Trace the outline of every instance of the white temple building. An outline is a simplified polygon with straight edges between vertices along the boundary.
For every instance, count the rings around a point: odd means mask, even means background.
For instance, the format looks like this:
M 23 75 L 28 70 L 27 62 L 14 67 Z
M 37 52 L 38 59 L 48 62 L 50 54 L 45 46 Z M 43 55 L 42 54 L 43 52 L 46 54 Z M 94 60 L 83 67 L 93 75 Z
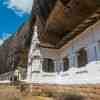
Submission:
M 33 83 L 50 84 L 93 84 L 100 83 L 100 0 L 34 0 L 33 5 L 32 14 L 29 20 L 29 35 L 31 30 L 32 34 L 33 32 L 29 51 L 28 57 L 27 72 L 27 76 L 25 80 L 25 81 Z M 11 75 L 12 77 L 12 72 L 1 75 L 0 76 L 0 80 L 5 79 L 9 79 Z
M 34 14 L 35 10 L 38 10 L 35 14 L 35 20 L 32 20 L 34 24 L 32 25 L 33 31 L 33 35 L 31 43 L 30 50 L 28 57 L 27 78 L 27 80 L 33 83 L 39 83 L 44 84 L 42 83 L 53 84 L 91 84 L 100 83 L 100 3 L 98 0 L 94 1 L 92 0 L 88 0 L 88 2 L 83 0 L 56 0 L 56 2 L 54 6 L 50 12 L 49 6 L 50 8 L 52 4 L 52 2 L 46 5 L 41 6 L 38 1 L 36 8 L 37 9 L 32 9 Z M 45 10 L 46 9 L 48 11 L 48 17 L 45 17 Z M 35 8 L 35 1 L 34 4 L 33 8 L 34 8 Z M 41 13 L 41 11 L 44 15 L 43 17 Z M 46 4 L 45 0 L 44 2 L 43 0 L 44 4 Z M 45 9 L 43 9 L 42 10 L 43 6 Z M 40 10 L 39 7 L 41 8 Z M 47 5 L 47 9 L 46 8 Z M 33 18 L 34 19 L 34 15 Z
M 59 84 L 73 84 L 96 83 L 100 82 L 100 21 L 99 21 L 92 25 L 75 38 L 68 43 L 63 46 L 63 47 L 59 49 L 55 49 L 39 47 L 39 42 L 37 34 L 38 34 L 38 28 L 36 25 L 34 28 L 34 33 L 33 37 L 29 54 L 28 72 L 27 79 L 31 81 L 33 82 L 31 83 L 40 83 Z

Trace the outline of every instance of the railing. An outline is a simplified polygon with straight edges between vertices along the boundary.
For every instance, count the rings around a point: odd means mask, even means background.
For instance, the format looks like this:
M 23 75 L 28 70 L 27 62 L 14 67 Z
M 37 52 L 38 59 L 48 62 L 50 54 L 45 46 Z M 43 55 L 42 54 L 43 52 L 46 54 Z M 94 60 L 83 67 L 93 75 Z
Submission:
M 0 79 L 1 81 L 6 80 L 10 80 L 14 72 L 15 71 L 9 71 L 11 72 L 7 72 L 0 75 Z

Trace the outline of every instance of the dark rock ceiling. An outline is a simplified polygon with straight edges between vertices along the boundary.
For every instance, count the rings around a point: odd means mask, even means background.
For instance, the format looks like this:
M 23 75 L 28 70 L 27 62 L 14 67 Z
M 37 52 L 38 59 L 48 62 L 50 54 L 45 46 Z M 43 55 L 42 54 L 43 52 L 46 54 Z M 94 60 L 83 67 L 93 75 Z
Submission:
M 34 8 L 33 11 L 34 12 L 36 11 L 36 16 L 39 16 L 41 23 L 41 27 L 43 24 L 44 31 L 41 31 L 40 33 L 40 37 L 42 42 L 46 42 L 57 47 L 60 47 L 61 44 L 62 46 L 65 42 L 62 43 L 63 39 L 65 41 L 69 41 L 73 36 L 77 36 L 76 35 L 77 32 L 78 34 L 85 30 L 85 29 L 94 23 L 99 19 L 100 14 L 98 12 L 98 15 L 96 17 L 92 18 L 90 18 L 92 15 L 96 13 L 99 8 L 100 10 L 100 1 L 98 0 L 37 0 L 37 3 L 35 4 L 39 5 L 32 8 Z M 84 24 L 83 22 L 90 17 L 89 21 L 90 20 L 92 20 L 87 23 Z M 69 35 L 73 33 L 76 33 L 73 35 Z M 81 27 L 79 27 L 79 26 L 81 23 Z M 75 31 L 75 29 L 77 30 L 79 31 Z M 36 10 L 37 8 L 39 10 Z M 82 27 L 83 24 L 84 27 Z M 65 38 L 66 36 L 66 40 Z M 78 27 L 78 30 L 77 28 Z M 70 36 L 72 37 L 69 37 Z

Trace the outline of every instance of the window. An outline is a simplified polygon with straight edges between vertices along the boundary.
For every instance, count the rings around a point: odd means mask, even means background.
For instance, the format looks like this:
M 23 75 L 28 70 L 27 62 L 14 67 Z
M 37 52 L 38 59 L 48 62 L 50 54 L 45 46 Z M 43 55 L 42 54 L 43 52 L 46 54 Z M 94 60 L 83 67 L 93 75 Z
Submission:
M 43 63 L 42 67 L 43 66 L 42 68 L 44 72 L 54 72 L 55 71 L 54 62 L 53 60 L 48 58 L 44 58 Z
M 69 60 L 66 56 L 63 60 L 63 71 L 67 71 L 69 68 Z
M 98 47 L 100 53 L 100 39 L 98 42 Z
M 80 67 L 84 66 L 88 63 L 87 54 L 86 50 L 83 48 L 81 49 L 76 53 L 78 53 L 77 58 L 78 63 L 78 67 Z

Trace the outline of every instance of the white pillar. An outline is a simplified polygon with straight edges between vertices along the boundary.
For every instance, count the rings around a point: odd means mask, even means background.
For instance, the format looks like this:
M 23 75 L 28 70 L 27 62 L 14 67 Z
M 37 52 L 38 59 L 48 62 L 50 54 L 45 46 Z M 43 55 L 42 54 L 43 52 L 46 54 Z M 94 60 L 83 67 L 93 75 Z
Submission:
M 74 53 L 70 56 L 70 62 L 71 60 L 70 65 L 72 67 L 77 67 L 77 55 L 78 54 Z
M 96 44 L 94 43 L 95 44 L 88 45 L 88 61 L 91 62 L 98 60 L 97 59 L 97 53 L 96 48 Z
M 32 70 L 31 72 L 32 66 L 29 66 L 28 64 L 27 73 L 27 80 L 30 81 L 32 80 Z
M 96 44 L 96 49 L 97 47 L 96 51 L 97 49 L 97 60 L 100 60 L 100 42 L 99 40 Z
M 69 66 L 70 68 L 73 67 L 73 62 L 72 55 L 70 55 L 68 56 L 69 62 Z

